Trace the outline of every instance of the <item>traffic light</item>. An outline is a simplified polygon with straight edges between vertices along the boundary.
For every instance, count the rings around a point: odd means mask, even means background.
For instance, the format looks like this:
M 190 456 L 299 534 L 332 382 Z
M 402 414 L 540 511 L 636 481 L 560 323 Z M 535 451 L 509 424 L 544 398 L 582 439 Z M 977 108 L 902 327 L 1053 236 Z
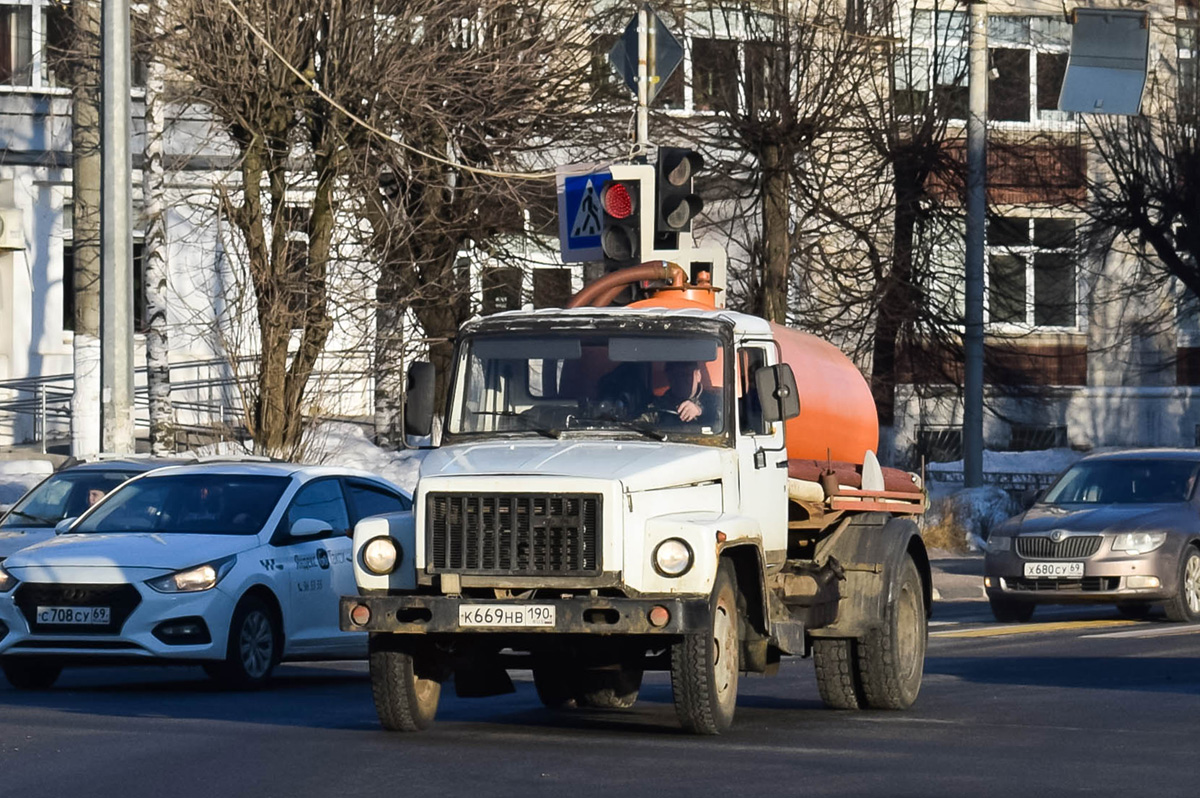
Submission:
M 675 147 L 660 147 L 655 171 L 656 177 L 655 216 L 655 248 L 664 250 L 687 249 L 692 245 L 689 239 L 682 248 L 679 242 L 679 233 L 690 234 L 692 220 L 703 208 L 702 199 L 693 192 L 693 177 L 703 166 L 703 158 L 693 150 Z
M 649 257 L 654 243 L 643 239 L 653 231 L 652 217 L 648 219 L 649 213 L 650 183 L 653 173 L 648 165 L 613 165 L 610 170 L 613 177 L 602 185 L 599 196 L 602 214 L 601 246 L 607 271 L 637 265 Z

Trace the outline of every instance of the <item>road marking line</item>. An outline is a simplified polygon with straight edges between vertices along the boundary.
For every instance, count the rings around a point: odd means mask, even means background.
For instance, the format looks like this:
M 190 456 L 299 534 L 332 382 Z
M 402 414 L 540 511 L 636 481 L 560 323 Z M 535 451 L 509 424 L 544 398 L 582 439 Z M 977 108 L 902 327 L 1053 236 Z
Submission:
M 1124 631 L 1083 635 L 1082 638 L 1154 638 L 1158 637 L 1196 634 L 1200 633 L 1200 626 L 1179 626 L 1175 625 L 1163 626 L 1156 625 L 1151 627 Z
M 931 637 L 952 638 L 981 638 L 1033 634 L 1082 629 L 1090 629 L 1133 625 L 1140 622 L 1131 620 L 1090 620 L 1088 621 L 1071 621 L 986 627 L 974 629 L 938 631 L 929 633 Z

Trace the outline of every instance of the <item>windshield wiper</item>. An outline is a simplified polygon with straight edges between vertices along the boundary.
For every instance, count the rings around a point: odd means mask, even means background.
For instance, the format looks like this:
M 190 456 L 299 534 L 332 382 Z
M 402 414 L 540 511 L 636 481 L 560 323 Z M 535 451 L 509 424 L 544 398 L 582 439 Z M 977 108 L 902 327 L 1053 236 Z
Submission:
M 473 415 L 484 415 L 496 417 L 514 418 L 520 421 L 525 429 L 535 432 L 543 436 L 557 440 L 561 438 L 561 430 L 553 428 L 545 427 L 536 423 L 529 417 L 514 411 L 476 411 Z M 498 433 L 512 430 L 497 430 Z
M 49 525 L 53 523 L 53 520 L 39 516 L 17 509 L 14 509 L 9 512 L 13 515 L 23 517 L 32 521 Z

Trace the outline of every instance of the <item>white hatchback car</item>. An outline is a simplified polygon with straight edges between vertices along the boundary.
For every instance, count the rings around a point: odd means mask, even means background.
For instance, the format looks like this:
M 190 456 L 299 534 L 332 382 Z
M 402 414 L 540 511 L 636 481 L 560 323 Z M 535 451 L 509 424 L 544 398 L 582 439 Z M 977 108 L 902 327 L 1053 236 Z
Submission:
M 161 468 L 128 481 L 89 510 L 60 535 L 10 556 L 0 567 L 0 666 L 14 687 L 49 688 L 69 663 L 161 661 L 202 664 L 210 675 L 232 687 L 247 688 L 264 685 L 279 661 L 365 657 L 367 636 L 338 630 L 338 596 L 356 593 L 350 533 L 360 518 L 411 509 L 411 496 L 397 486 L 369 474 L 337 468 L 275 463 L 223 463 Z

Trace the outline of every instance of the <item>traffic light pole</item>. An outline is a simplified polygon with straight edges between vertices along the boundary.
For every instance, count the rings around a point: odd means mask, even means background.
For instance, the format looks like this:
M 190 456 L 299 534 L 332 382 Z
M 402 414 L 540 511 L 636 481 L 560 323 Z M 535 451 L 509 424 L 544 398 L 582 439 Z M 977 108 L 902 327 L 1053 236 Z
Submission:
M 637 90 L 637 112 L 635 154 L 644 155 L 649 147 L 648 122 L 649 87 L 649 66 L 653 51 L 654 25 L 648 5 L 643 5 L 638 13 L 638 67 Z

